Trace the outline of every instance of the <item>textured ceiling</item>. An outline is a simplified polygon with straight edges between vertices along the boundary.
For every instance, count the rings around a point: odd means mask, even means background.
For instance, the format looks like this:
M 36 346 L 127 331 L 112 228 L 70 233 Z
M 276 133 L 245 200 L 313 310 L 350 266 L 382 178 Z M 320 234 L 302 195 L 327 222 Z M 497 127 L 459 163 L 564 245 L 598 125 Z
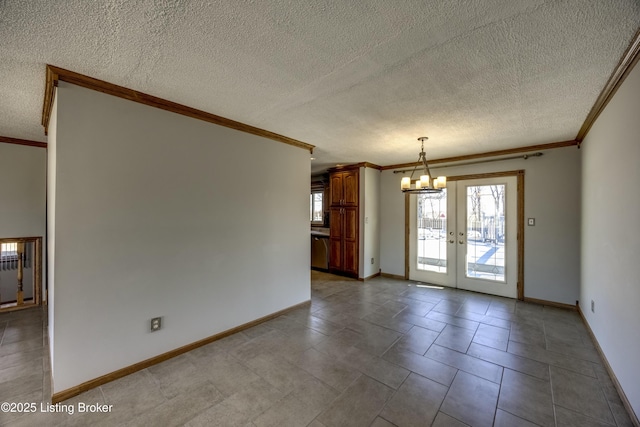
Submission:
M 0 0 L 0 135 L 46 142 L 40 122 L 47 63 L 252 125 L 315 145 L 313 171 L 338 163 L 367 161 L 383 165 L 417 161 L 418 136 L 430 136 L 427 158 L 438 158 L 574 139 L 599 94 L 640 25 L 640 4 L 638 0 L 547 1 L 525 0 L 444 1 L 438 0 L 392 1 L 387 0 L 355 1 L 288 0 L 258 1 L 110 0 L 18 1 Z

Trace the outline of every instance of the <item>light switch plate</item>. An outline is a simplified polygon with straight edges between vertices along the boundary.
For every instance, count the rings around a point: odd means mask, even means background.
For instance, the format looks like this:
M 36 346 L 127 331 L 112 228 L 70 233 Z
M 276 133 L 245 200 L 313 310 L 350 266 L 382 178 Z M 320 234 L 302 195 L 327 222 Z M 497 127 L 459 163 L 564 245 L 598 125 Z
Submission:
M 161 329 L 161 317 L 151 318 L 151 326 L 150 328 L 152 332 L 157 331 Z
M 528 226 L 535 226 L 535 218 L 528 218 Z

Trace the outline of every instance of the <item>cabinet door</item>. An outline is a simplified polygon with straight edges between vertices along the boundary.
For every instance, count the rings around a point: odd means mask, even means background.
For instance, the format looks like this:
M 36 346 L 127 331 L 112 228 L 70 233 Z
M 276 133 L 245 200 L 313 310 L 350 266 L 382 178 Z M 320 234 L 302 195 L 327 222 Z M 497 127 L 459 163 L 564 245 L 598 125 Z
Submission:
M 330 238 L 329 241 L 329 270 L 343 270 L 342 259 L 343 254 L 342 251 L 342 240 L 338 239 Z
M 354 170 L 352 171 L 344 172 L 343 181 L 343 204 L 347 206 L 357 206 L 359 197 L 359 189 L 358 182 L 359 170 Z
M 358 264 L 359 254 L 358 249 L 359 245 L 358 230 L 358 209 L 354 207 L 352 208 L 344 208 L 343 221 L 343 271 L 347 272 L 357 277 L 358 271 Z
M 348 208 L 343 208 L 343 218 L 344 224 L 342 232 L 344 239 L 348 241 L 352 241 L 356 242 L 358 239 L 358 212 L 357 208 Z
M 332 173 L 330 179 L 330 194 L 331 192 L 330 202 L 331 206 L 341 206 L 344 195 L 343 188 L 343 177 L 342 173 Z
M 342 220 L 343 216 L 341 212 L 343 208 L 330 208 L 330 216 L 329 220 L 330 232 L 330 237 L 339 239 L 342 238 L 343 231 L 342 230 Z
M 343 208 L 337 207 L 335 208 L 330 208 L 330 228 L 329 251 L 329 269 L 342 270 L 342 239 L 343 217 L 342 212 Z
M 358 274 L 358 246 L 357 242 L 344 241 L 344 245 L 343 262 L 342 270 L 346 273 L 352 275 L 357 278 Z

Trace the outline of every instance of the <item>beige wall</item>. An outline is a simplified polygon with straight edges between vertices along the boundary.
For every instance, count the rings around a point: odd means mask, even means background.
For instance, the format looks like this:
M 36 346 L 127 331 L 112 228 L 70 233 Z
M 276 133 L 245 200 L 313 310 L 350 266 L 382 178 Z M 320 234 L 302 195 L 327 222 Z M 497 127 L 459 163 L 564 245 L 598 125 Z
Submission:
M 589 132 L 583 143 L 582 206 L 582 277 L 580 304 L 587 320 L 635 411 L 636 415 L 640 415 L 640 366 L 638 362 L 640 353 L 640 276 L 638 267 L 640 259 L 640 168 L 638 163 L 640 158 L 640 67 L 636 66 L 599 117 Z M 589 308 L 594 300 L 594 312 Z
M 0 238 L 27 237 L 45 237 L 46 221 L 46 168 L 47 150 L 43 148 L 11 144 L 0 143 Z M 17 278 L 15 272 L 5 272 L 0 275 L 0 291 L 2 301 L 16 300 L 15 291 Z M 30 297 L 32 293 L 32 288 L 26 286 L 31 280 L 25 277 L 25 297 Z M 43 253 L 43 265 L 45 257 L 46 253 Z
M 451 176 L 525 169 L 525 219 L 531 217 L 536 219 L 536 225 L 532 227 L 525 226 L 525 297 L 540 299 L 574 305 L 579 296 L 580 264 L 580 151 L 575 147 L 545 150 L 543 156 L 526 160 L 520 159 L 443 168 L 433 168 L 432 174 Z M 405 237 L 404 208 L 404 195 L 400 190 L 401 175 L 387 170 L 382 172 L 381 187 L 381 267 L 383 273 L 404 275 L 404 241 Z
M 229 129 L 60 82 L 57 92 L 55 151 L 55 185 L 49 191 L 55 198 L 55 221 L 51 227 L 55 269 L 54 298 L 54 393 L 105 374 L 237 326 L 310 299 L 309 196 L 310 156 L 307 150 Z M 152 317 L 163 317 L 163 330 L 151 333 L 148 327 Z M 248 171 L 260 171 L 258 179 Z
M 47 150 L 43 148 L 3 143 L 0 143 L 0 237 L 27 237 L 44 236 L 45 225 L 46 181 L 46 168 Z
M 378 273 L 380 269 L 380 231 L 381 225 L 379 220 L 380 210 L 380 171 L 372 168 L 362 167 L 360 171 L 360 227 L 359 277 L 364 279 L 372 276 Z M 370 262 L 373 257 L 373 263 Z

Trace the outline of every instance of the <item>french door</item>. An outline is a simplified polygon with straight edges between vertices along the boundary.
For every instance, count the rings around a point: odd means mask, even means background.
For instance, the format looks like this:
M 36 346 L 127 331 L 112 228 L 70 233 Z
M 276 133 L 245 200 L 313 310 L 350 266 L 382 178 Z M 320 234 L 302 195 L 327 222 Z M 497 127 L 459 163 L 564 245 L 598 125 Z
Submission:
M 501 176 L 488 178 L 453 180 L 447 181 L 447 187 L 441 193 L 410 195 L 409 212 L 410 229 L 409 234 L 409 278 L 413 280 L 513 298 L 518 297 L 517 186 L 517 176 Z

